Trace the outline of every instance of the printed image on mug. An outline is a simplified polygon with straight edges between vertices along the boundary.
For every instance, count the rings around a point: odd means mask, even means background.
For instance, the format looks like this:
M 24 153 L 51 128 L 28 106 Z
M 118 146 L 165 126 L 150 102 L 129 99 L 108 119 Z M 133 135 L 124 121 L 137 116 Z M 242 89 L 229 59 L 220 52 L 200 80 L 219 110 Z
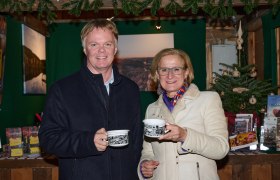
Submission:
M 112 131 L 107 131 L 108 137 L 108 145 L 114 147 L 120 147 L 128 145 L 129 141 L 129 139 L 128 134 L 129 130 L 110 130 Z
M 148 137 L 157 138 L 164 134 L 165 134 L 165 121 L 161 119 L 145 119 L 144 121 L 143 119 L 144 125 L 144 135 Z

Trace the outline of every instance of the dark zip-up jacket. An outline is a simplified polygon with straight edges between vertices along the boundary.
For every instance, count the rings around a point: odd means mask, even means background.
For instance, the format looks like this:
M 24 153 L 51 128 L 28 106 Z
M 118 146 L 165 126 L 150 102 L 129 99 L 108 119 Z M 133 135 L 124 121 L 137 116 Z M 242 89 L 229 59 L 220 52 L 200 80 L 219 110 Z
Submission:
M 118 73 L 116 67 L 114 67 L 114 81 L 110 86 L 110 92 L 108 96 L 101 74 L 92 74 L 85 65 L 78 72 L 54 83 L 49 91 L 43 115 L 43 119 L 39 131 L 39 136 L 40 144 L 44 151 L 56 155 L 59 160 L 59 180 L 137 180 L 137 166 L 142 148 L 143 137 L 142 133 L 143 129 L 140 117 L 140 98 L 138 86 L 131 80 Z M 101 152 L 97 151 L 93 139 L 96 131 L 103 127 L 107 130 L 129 129 L 129 146 L 114 148 L 108 146 L 105 152 Z

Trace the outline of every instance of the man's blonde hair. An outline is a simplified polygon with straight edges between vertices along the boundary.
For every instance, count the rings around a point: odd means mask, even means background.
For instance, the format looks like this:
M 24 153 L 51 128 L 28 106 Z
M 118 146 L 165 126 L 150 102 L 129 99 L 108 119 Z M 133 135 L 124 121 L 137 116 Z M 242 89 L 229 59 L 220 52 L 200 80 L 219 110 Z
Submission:
M 92 20 L 85 25 L 81 31 L 81 38 L 82 46 L 85 47 L 85 39 L 88 34 L 95 29 L 101 28 L 102 29 L 107 29 L 111 31 L 114 35 L 117 44 L 118 36 L 118 31 L 116 26 L 115 23 L 109 20 Z

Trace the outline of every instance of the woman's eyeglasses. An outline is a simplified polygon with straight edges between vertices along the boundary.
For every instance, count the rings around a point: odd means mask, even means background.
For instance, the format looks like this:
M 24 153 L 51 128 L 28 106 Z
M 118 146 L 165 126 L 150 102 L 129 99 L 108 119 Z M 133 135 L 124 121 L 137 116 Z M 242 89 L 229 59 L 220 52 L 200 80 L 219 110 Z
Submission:
M 172 68 L 158 68 L 158 74 L 162 76 L 164 76 L 168 74 L 170 72 L 175 75 L 179 75 L 183 73 L 183 71 L 187 68 L 181 67 L 174 67 Z

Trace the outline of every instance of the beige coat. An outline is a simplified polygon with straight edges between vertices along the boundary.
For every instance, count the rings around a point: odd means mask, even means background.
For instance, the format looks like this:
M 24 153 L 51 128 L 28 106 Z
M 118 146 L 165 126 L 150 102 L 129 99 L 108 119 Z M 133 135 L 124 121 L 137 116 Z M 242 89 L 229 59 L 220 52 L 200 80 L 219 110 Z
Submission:
M 155 138 L 149 138 L 145 137 L 141 159 L 138 168 L 138 174 L 140 179 L 144 179 L 140 172 L 140 163 L 144 160 L 156 160 L 160 163 L 154 172 L 154 176 L 150 179 L 157 180 L 214 180 L 219 179 L 215 160 L 221 159 L 226 156 L 229 150 L 227 124 L 219 95 L 215 92 L 206 91 L 202 92 L 199 91 L 196 85 L 192 84 L 182 98 L 177 103 L 171 114 L 164 103 L 161 95 L 157 101 L 149 105 L 146 112 L 146 118 L 161 118 L 170 123 L 179 125 L 187 130 L 187 138 L 183 143 L 179 142 L 162 142 Z

